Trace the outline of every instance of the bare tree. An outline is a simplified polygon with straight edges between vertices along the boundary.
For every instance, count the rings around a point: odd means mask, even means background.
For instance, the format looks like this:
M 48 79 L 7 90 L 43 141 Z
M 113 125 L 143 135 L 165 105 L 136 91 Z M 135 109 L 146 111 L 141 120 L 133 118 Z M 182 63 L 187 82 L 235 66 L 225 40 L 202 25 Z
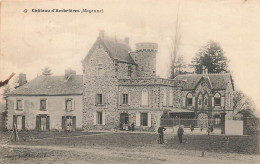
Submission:
M 234 96 L 233 101 L 234 107 L 233 105 L 234 114 L 237 114 L 239 112 L 251 114 L 252 116 L 254 115 L 255 107 L 254 102 L 245 94 L 241 91 L 240 90 L 236 90 L 235 92 L 234 90 Z
M 170 53 L 171 60 L 170 71 L 170 77 L 172 80 L 175 76 L 176 78 L 176 73 L 177 63 L 179 55 L 178 56 L 180 44 L 181 39 L 180 30 L 179 13 L 180 4 L 180 0 L 178 4 L 177 14 L 176 23 L 175 32 L 175 36 L 171 38 L 170 49 L 171 52 Z M 182 60 L 183 62 L 183 57 Z

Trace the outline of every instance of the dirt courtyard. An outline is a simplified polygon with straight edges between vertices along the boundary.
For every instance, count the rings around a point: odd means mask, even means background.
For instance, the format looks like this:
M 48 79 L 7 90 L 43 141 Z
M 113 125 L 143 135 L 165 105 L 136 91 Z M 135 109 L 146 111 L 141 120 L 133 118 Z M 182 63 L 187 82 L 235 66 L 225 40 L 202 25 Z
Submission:
M 52 138 L 45 137 L 29 139 L 19 142 L 2 142 L 0 146 L 0 163 L 192 163 L 196 162 L 203 163 L 259 163 L 260 158 L 259 153 L 259 143 L 257 135 L 253 137 L 247 136 L 218 136 L 196 135 L 184 135 L 184 144 L 179 144 L 176 135 L 172 134 L 165 134 L 165 144 L 157 144 L 157 135 L 154 133 L 115 133 L 109 132 L 107 133 L 94 133 L 60 134 L 56 135 Z M 9 134 L 0 134 L 1 140 L 7 139 Z M 202 157 L 202 151 L 204 151 L 204 157 Z

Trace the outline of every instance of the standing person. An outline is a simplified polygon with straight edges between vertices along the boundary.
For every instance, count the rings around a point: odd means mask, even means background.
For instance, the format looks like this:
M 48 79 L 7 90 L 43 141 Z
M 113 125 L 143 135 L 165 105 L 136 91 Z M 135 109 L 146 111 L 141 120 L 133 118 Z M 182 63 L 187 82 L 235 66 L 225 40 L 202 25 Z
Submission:
M 182 143 L 182 138 L 184 131 L 183 127 L 181 126 L 179 126 L 178 131 L 177 133 L 179 138 L 180 144 Z
M 208 134 L 209 136 L 210 134 L 210 127 L 209 125 L 207 130 Z
M 167 129 L 165 128 L 161 126 L 161 127 L 158 128 L 158 140 L 159 144 L 165 143 L 164 142 L 164 131 Z

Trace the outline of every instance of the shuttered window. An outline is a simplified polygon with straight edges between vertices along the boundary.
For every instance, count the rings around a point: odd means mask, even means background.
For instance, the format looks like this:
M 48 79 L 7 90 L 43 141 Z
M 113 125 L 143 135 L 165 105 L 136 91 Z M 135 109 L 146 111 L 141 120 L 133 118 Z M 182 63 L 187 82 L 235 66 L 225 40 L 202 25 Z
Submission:
M 42 111 L 46 111 L 46 100 L 40 100 L 40 110 Z

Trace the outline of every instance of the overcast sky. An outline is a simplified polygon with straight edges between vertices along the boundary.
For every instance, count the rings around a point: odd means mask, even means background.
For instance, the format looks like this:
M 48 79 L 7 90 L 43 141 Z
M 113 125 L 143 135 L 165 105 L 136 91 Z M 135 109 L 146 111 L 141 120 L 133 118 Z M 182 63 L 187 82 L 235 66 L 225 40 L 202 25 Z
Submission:
M 1 80 L 5 78 L 13 72 L 18 74 L 22 72 L 27 74 L 27 78 L 30 80 L 41 74 L 41 69 L 46 66 L 50 67 L 54 75 L 63 75 L 66 68 L 71 68 L 77 71 L 77 74 L 82 74 L 82 70 L 81 61 L 85 56 L 98 36 L 99 30 L 105 30 L 105 35 L 121 39 L 125 37 L 130 37 L 130 44 L 133 51 L 135 43 L 144 41 L 155 42 L 159 44 L 159 51 L 157 55 L 157 71 L 159 76 L 166 77 L 169 65 L 169 42 L 175 31 L 178 1 L 166 0 L 162 1 L 152 0 L 131 0 L 126 1 L 122 0 L 105 1 L 101 0 L 97 1 L 60 1 L 56 0 L 48 1 L 42 1 L 18 1 L 14 2 L 2 1 L 1 16 L 1 45 L 0 68 L 0 76 Z M 179 18 L 180 20 L 181 42 L 180 51 L 184 56 L 186 63 L 189 63 L 201 46 L 205 45 L 207 41 L 213 40 L 221 44 L 227 57 L 230 61 L 230 67 L 235 83 L 236 88 L 240 89 L 253 98 L 259 110 L 260 110 L 260 24 L 260 3 L 255 0 L 248 0 L 245 2 L 242 0 L 199 0 L 195 1 L 185 0 L 180 0 Z M 70 9 L 81 10 L 84 9 L 103 9 L 104 14 L 74 13 L 38 13 L 32 12 L 32 9 Z M 22 12 L 27 9 L 27 13 Z

